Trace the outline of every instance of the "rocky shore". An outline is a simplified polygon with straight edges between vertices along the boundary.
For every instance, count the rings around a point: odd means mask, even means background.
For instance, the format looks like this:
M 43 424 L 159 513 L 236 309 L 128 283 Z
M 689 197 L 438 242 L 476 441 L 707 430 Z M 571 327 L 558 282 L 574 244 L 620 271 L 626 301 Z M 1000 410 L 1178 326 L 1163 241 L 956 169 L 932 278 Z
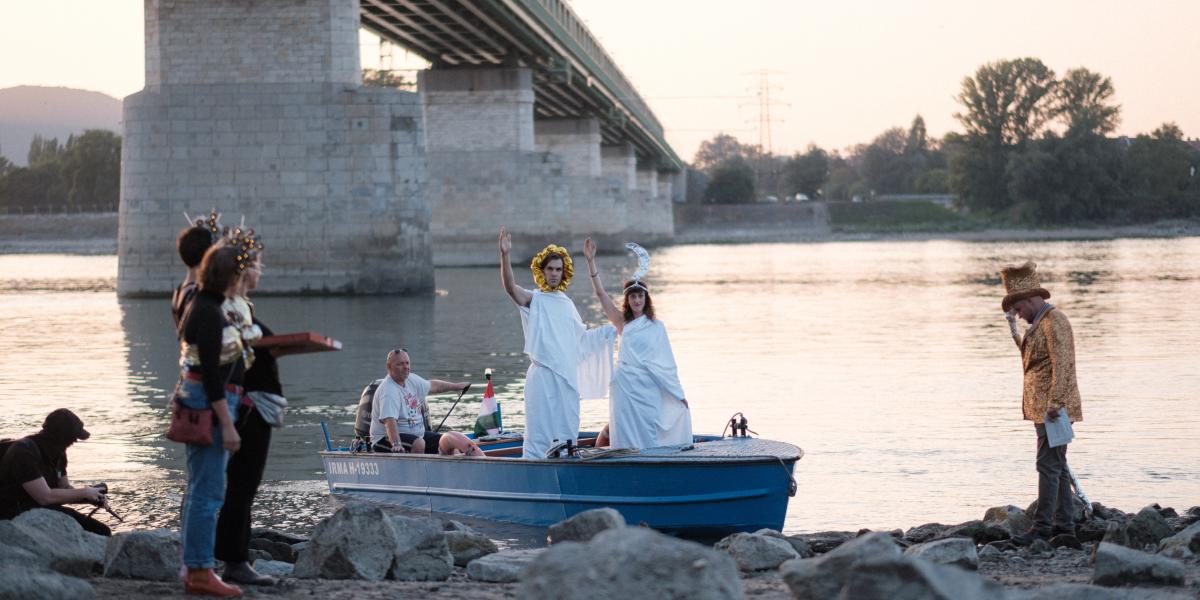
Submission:
M 979 520 L 950 525 L 934 523 L 889 531 L 837 531 L 787 535 L 768 530 L 735 534 L 710 545 L 670 537 L 646 528 L 630 526 L 611 508 L 588 511 L 548 528 L 546 548 L 502 549 L 488 537 L 457 521 L 389 514 L 377 505 L 350 502 L 305 534 L 256 529 L 250 546 L 257 570 L 282 578 L 276 587 L 246 587 L 247 596 L 377 599 L 414 596 L 425 598 L 562 598 L 579 594 L 597 598 L 763 598 L 1052 599 L 1200 598 L 1200 505 L 1182 513 L 1152 504 L 1132 514 L 1099 505 L 1077 507 L 1077 535 L 1062 535 L 1019 548 L 1011 538 L 1031 526 L 1030 510 L 1012 506 L 993 507 Z M 0 525 L 0 598 L 56 597 L 69 598 L 121 597 L 130 600 L 184 596 L 178 578 L 180 547 L 177 533 L 165 530 L 129 531 L 107 539 L 83 531 L 73 520 L 59 513 L 35 509 Z

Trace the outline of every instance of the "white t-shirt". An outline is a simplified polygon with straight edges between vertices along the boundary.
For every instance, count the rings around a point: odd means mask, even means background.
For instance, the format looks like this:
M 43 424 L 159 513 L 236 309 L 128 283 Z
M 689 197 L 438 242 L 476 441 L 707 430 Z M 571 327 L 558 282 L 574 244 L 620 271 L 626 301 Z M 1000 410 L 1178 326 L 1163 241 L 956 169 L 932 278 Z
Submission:
M 387 376 L 376 390 L 373 399 L 370 433 L 372 444 L 386 438 L 386 429 L 382 421 L 388 417 L 396 419 L 398 432 L 421 437 L 425 431 L 424 415 L 427 410 L 425 403 L 426 397 L 430 389 L 430 383 L 422 377 L 410 373 L 403 385 L 398 384 L 391 376 Z

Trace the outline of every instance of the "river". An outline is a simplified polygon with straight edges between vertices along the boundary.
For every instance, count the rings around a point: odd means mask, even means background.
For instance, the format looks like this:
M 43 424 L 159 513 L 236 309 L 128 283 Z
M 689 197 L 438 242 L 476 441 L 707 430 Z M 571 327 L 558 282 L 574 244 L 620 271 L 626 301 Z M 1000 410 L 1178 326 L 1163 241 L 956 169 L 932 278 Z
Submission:
M 998 305 L 1003 294 L 997 272 L 1002 265 L 1034 258 L 1055 303 L 1074 325 L 1084 416 L 1070 449 L 1071 463 L 1091 499 L 1130 511 L 1152 501 L 1183 508 L 1200 503 L 1200 238 L 1032 242 L 897 241 L 673 246 L 654 250 L 649 280 L 658 315 L 668 327 L 697 432 L 720 433 L 731 413 L 744 412 L 758 436 L 795 443 L 807 452 L 795 469 L 800 491 L 790 504 L 785 531 L 908 527 L 931 521 L 956 522 L 979 518 L 989 506 L 1030 503 L 1036 496 L 1033 427 L 1020 419 L 1020 359 Z M 164 439 L 167 396 L 177 377 L 177 347 L 166 299 L 118 299 L 115 293 L 116 257 L 43 254 L 0 255 L 0 436 L 15 437 L 35 431 L 46 413 L 61 405 L 77 411 L 94 435 L 69 450 L 72 479 L 107 482 L 128 527 L 175 526 L 182 483 L 182 448 Z M 256 516 L 261 525 L 305 530 L 338 505 L 327 495 L 317 451 L 324 444 L 318 423 L 327 420 L 337 441 L 350 439 L 355 402 L 363 385 L 384 374 L 385 352 L 396 346 L 410 350 L 414 371 L 427 377 L 477 382 L 447 423 L 464 430 L 474 421 L 485 368 L 492 367 L 507 426 L 519 426 L 525 361 L 518 312 L 501 290 L 496 268 L 438 269 L 435 294 L 428 297 L 267 297 L 256 299 L 257 313 L 278 332 L 313 330 L 345 342 L 341 352 L 281 358 L 283 384 L 293 407 L 274 438 Z M 570 289 L 586 322 L 598 325 L 601 316 L 584 275 Z M 613 286 L 635 266 L 630 256 L 601 257 L 602 276 Z M 595 401 L 583 406 L 583 427 L 598 428 L 606 421 L 607 402 Z M 440 420 L 455 395 L 432 397 L 431 411 Z M 527 269 L 517 268 L 518 280 L 532 287 Z

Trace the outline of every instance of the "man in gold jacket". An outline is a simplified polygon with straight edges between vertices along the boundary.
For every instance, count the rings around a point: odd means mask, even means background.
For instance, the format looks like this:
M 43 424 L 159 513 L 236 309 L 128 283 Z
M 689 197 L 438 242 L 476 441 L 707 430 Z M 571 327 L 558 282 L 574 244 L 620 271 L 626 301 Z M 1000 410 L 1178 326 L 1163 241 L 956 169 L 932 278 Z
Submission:
M 1030 544 L 1036 538 L 1046 539 L 1059 534 L 1074 534 L 1071 476 L 1066 457 L 1067 444 L 1051 448 L 1048 443 L 1044 422 L 1046 418 L 1056 420 L 1063 411 L 1071 422 L 1082 421 L 1081 400 L 1076 378 L 1073 334 L 1069 320 L 1062 312 L 1046 301 L 1051 295 L 1041 284 L 1033 262 L 1001 270 L 1001 278 L 1007 291 L 1001 305 L 1008 319 L 1013 336 L 1021 351 L 1024 374 L 1022 405 L 1024 419 L 1034 422 L 1037 436 L 1038 506 L 1034 519 L 1034 528 L 1025 534 L 1013 538 L 1019 544 Z M 1016 330 L 1015 315 L 1019 316 L 1030 325 L 1023 339 Z

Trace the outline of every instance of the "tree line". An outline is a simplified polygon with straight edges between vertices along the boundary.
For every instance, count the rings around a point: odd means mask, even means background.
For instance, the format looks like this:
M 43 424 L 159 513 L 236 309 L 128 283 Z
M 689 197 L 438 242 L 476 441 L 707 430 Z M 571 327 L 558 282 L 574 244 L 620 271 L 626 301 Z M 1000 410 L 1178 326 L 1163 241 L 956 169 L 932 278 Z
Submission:
M 57 138 L 46 138 L 36 134 L 32 140 L 27 157 L 28 166 L 18 167 L 0 155 L 0 212 L 87 211 L 117 211 L 119 195 L 121 139 L 116 133 L 105 130 L 86 130 L 80 134 L 69 136 L 65 144 L 60 144 Z
M 814 145 L 791 156 L 777 156 L 723 133 L 701 144 L 694 158 L 689 201 L 714 202 L 751 202 L 766 196 L 838 200 L 864 199 L 893 194 L 954 194 L 960 209 L 1022 223 L 1076 223 L 1199 217 L 1200 208 L 1200 144 L 1188 141 L 1173 122 L 1131 138 L 1111 138 L 1120 120 L 1121 107 L 1113 102 L 1114 87 L 1110 78 L 1082 67 L 1069 70 L 1060 78 L 1037 58 L 1023 58 L 986 63 L 962 81 L 956 100 L 963 108 L 954 116 L 964 129 L 939 139 L 928 136 L 923 118 L 918 114 L 906 130 L 898 127 L 886 130 L 869 143 L 829 152 Z

